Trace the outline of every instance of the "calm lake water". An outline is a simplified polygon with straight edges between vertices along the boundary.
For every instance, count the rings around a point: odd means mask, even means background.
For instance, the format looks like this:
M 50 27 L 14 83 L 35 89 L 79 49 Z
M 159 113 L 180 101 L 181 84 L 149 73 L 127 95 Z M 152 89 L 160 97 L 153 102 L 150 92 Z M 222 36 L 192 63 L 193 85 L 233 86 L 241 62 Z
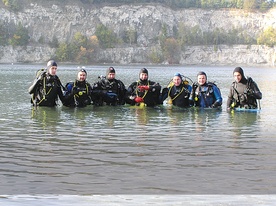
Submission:
M 0 90 L 1 94 L 0 109 L 0 165 L 0 190 L 2 195 L 52 195 L 160 195 L 249 195 L 276 194 L 276 150 L 275 103 L 276 68 L 258 68 L 244 67 L 245 75 L 250 76 L 256 81 L 263 94 L 261 102 L 262 111 L 255 113 L 227 113 L 225 109 L 228 91 L 232 81 L 232 72 L 235 67 L 157 66 L 114 66 L 116 70 L 116 77 L 124 82 L 126 86 L 138 79 L 139 72 L 142 67 L 147 67 L 149 71 L 149 79 L 159 82 L 164 87 L 168 84 L 174 73 L 180 72 L 195 81 L 197 72 L 202 70 L 206 72 L 209 81 L 215 81 L 221 90 L 223 99 L 223 109 L 219 111 L 187 110 L 162 106 L 154 108 L 136 108 L 125 106 L 111 107 L 107 106 L 99 107 L 89 106 L 85 108 L 67 108 L 60 105 L 56 108 L 39 108 L 34 112 L 30 103 L 30 96 L 27 91 L 34 78 L 36 71 L 45 65 L 9 65 L 1 64 L 0 69 Z M 76 65 L 59 65 L 58 74 L 63 84 L 75 79 L 78 70 Z M 107 66 L 85 66 L 88 73 L 88 81 L 93 84 L 100 75 L 105 75 Z

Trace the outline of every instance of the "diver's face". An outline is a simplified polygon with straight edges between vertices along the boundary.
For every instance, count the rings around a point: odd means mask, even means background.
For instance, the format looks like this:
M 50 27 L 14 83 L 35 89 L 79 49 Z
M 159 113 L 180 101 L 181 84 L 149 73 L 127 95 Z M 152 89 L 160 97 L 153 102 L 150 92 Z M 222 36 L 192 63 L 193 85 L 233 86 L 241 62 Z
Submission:
M 55 76 L 57 71 L 57 66 L 53 66 L 49 68 L 49 74 L 53 76 Z
M 179 86 L 181 83 L 181 78 L 178 76 L 174 76 L 173 78 L 173 82 L 175 86 Z
M 81 81 L 85 81 L 86 79 L 86 73 L 84 72 L 79 72 L 78 75 L 78 80 Z
M 241 81 L 242 77 L 242 75 L 238 72 L 234 72 L 234 75 L 233 73 L 235 81 L 238 83 Z
M 207 80 L 205 75 L 198 75 L 197 79 L 198 77 L 198 84 L 200 85 L 204 85 L 206 83 L 206 79 Z
M 146 73 L 141 73 L 140 75 L 140 79 L 143 80 L 147 80 L 148 78 L 148 74 Z

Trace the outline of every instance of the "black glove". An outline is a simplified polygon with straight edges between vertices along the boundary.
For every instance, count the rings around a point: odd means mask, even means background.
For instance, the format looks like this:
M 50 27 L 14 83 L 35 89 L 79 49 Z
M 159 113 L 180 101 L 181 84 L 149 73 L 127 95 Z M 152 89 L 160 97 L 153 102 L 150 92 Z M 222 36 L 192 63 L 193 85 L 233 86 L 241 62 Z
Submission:
M 189 105 L 192 106 L 194 105 L 194 101 L 191 99 L 189 99 Z
M 219 102 L 215 102 L 215 103 L 211 105 L 211 108 L 216 108 L 221 105 L 220 104 Z
M 247 89 L 246 92 L 247 96 L 254 96 L 254 91 L 251 89 Z

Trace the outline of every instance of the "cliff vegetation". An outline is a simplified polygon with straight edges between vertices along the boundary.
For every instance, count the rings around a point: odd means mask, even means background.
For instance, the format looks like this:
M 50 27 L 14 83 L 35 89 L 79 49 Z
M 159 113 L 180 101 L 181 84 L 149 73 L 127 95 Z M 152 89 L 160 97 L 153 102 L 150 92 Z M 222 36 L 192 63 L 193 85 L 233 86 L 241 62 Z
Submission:
M 2 0 L 0 7 L 1 12 L 0 21 L 0 62 L 4 63 L 11 62 L 42 62 L 52 58 L 62 62 L 71 62 L 83 64 L 108 63 L 124 64 L 137 63 L 172 64 L 252 64 L 275 65 L 276 24 L 275 2 L 271 0 L 175 0 L 144 0 L 140 1 L 134 0 L 81 0 L 77 1 L 69 0 L 32 1 L 28 0 Z

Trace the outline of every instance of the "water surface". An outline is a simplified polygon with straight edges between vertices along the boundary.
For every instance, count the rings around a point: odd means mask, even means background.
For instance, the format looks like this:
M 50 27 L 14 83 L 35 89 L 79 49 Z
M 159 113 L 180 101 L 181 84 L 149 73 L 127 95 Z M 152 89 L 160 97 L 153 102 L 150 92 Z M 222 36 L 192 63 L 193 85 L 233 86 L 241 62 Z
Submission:
M 263 94 L 263 98 L 261 102 L 262 110 L 257 113 L 227 113 L 225 109 L 228 91 L 232 81 L 232 67 L 212 67 L 148 66 L 149 78 L 160 83 L 163 87 L 167 85 L 175 72 L 179 72 L 195 80 L 197 72 L 202 70 L 207 73 L 209 81 L 215 81 L 221 90 L 223 98 L 223 109 L 214 111 L 188 110 L 176 108 L 170 109 L 165 106 L 141 109 L 127 106 L 107 107 L 66 108 L 60 105 L 56 108 L 40 108 L 33 110 L 30 103 L 30 95 L 26 92 L 33 80 L 36 71 L 44 65 L 5 65 L 0 65 L 0 90 L 1 94 L 0 109 L 0 165 L 0 190 L 2 195 L 39 195 L 43 194 L 52 195 L 143 195 L 202 195 L 217 194 L 221 195 L 262 194 L 275 194 L 276 190 L 275 109 L 274 104 L 276 91 L 272 89 L 276 82 L 276 70 L 269 68 L 244 68 L 245 74 L 252 77 L 258 84 Z M 121 79 L 127 86 L 138 79 L 139 70 L 145 66 L 115 66 L 117 78 Z M 78 69 L 75 65 L 61 65 L 58 69 L 58 75 L 63 83 L 74 80 Z M 88 80 L 91 84 L 96 81 L 99 75 L 105 75 L 107 66 L 87 66 Z

